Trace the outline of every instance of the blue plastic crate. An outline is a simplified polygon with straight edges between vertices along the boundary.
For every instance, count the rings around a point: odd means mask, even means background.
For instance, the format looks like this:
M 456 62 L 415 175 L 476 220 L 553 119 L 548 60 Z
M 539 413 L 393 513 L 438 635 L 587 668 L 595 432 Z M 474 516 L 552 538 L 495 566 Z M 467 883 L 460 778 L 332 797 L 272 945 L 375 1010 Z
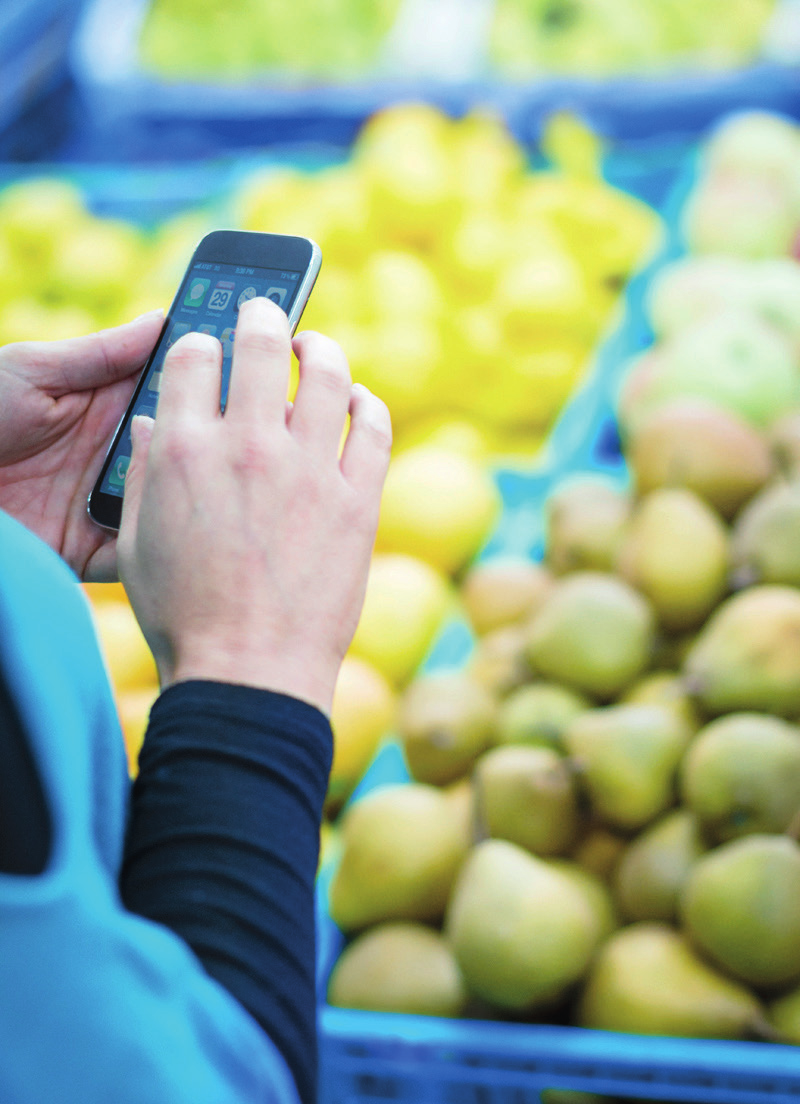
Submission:
M 73 36 L 85 0 L 5 0 L 0 7 L 0 134 L 13 124 L 48 92 L 67 77 L 69 70 L 69 53 Z
M 328 976 L 346 941 L 328 914 L 326 900 L 335 860 L 322 871 L 317 885 L 318 945 L 317 980 L 321 1022 L 321 1104 L 484 1104 L 538 1104 L 543 1088 L 568 1088 L 618 1097 L 698 1104 L 797 1104 L 800 1100 L 800 1046 L 629 1035 L 562 1026 L 441 1019 L 333 1008 L 325 1002 Z M 697 153 L 684 161 L 664 208 L 667 233 L 657 256 L 628 284 L 623 317 L 601 346 L 585 378 L 552 430 L 546 463 L 534 471 L 496 472 L 505 505 L 501 522 L 484 552 L 485 557 L 510 551 L 540 558 L 544 547 L 544 504 L 563 477 L 580 472 L 600 472 L 626 485 L 628 475 L 616 432 L 615 401 L 628 359 L 651 343 L 653 336 L 645 309 L 645 294 L 656 271 L 685 252 L 679 217 L 697 177 Z M 349 803 L 378 786 L 410 780 L 399 743 L 390 737 L 382 744 Z M 466 624 L 448 623 L 425 662 L 426 669 L 463 665 L 473 642 Z
M 415 52 L 406 44 L 403 63 L 376 64 L 375 71 L 358 80 L 299 82 L 288 74 L 264 72 L 258 79 L 237 83 L 162 81 L 145 72 L 138 62 L 137 37 L 150 0 L 89 0 L 72 52 L 72 72 L 81 103 L 82 124 L 73 137 L 74 155 L 144 160 L 210 156 L 225 150 L 319 142 L 349 146 L 363 121 L 378 108 L 404 100 L 426 100 L 457 117 L 478 103 L 497 109 L 525 145 L 535 145 L 547 116 L 557 109 L 573 109 L 610 140 L 645 141 L 658 134 L 669 139 L 696 136 L 723 113 L 746 105 L 793 113 L 800 113 L 800 74 L 794 67 L 765 63 L 732 72 L 610 79 L 547 78 L 513 84 L 494 76 L 476 59 L 483 43 L 474 43 L 492 0 L 405 0 L 397 23 L 406 15 L 424 23 L 426 33 L 416 38 L 416 53 L 429 55 L 429 64 L 415 67 Z M 439 35 L 438 49 L 451 59 L 456 42 L 466 61 L 434 66 L 428 40 Z M 446 34 L 445 8 L 449 10 L 453 33 Z M 424 22 L 428 6 L 436 16 Z
M 326 980 L 346 940 L 327 914 L 327 890 L 334 865 L 322 870 L 317 884 L 318 942 L 317 982 L 320 1005 L 320 1104 L 508 1104 L 539 1104 L 539 1093 L 546 1088 L 567 1088 L 603 1094 L 696 1104 L 796 1104 L 800 1097 L 800 1046 L 628 1035 L 572 1027 L 448 1019 L 333 1008 L 325 1003 Z M 379 786 L 407 781 L 409 777 L 399 745 L 391 738 L 383 744 L 350 801 Z

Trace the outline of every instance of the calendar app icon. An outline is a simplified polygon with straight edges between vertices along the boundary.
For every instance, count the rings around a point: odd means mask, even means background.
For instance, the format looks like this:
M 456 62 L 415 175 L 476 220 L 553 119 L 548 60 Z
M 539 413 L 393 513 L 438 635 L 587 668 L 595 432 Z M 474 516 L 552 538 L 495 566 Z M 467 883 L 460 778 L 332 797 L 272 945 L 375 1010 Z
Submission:
M 209 310 L 221 311 L 226 309 L 233 295 L 235 288 L 235 283 L 228 281 L 218 281 L 212 292 L 207 305 Z

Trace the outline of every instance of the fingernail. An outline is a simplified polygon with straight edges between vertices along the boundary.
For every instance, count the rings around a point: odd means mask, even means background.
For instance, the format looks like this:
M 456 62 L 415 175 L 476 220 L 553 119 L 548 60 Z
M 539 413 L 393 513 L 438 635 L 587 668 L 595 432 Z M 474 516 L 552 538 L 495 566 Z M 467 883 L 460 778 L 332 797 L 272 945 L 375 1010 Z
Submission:
M 164 309 L 159 307 L 139 315 L 132 320 L 133 323 L 137 323 L 143 320 L 148 319 L 163 318 L 164 314 Z

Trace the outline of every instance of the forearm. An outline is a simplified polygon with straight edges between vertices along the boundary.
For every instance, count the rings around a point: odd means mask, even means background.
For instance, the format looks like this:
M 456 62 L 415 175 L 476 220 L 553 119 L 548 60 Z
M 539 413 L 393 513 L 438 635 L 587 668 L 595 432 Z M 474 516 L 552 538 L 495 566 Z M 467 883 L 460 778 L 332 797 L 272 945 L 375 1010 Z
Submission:
M 252 688 L 199 681 L 176 684 L 156 702 L 140 759 L 140 772 L 134 787 L 120 891 L 128 909 L 170 927 L 190 945 L 208 972 L 234 995 L 278 1046 L 294 1076 L 303 1104 L 312 1104 L 316 1095 L 316 1028 L 314 894 L 320 822 L 332 752 L 330 725 L 324 715 L 309 705 L 286 696 Z

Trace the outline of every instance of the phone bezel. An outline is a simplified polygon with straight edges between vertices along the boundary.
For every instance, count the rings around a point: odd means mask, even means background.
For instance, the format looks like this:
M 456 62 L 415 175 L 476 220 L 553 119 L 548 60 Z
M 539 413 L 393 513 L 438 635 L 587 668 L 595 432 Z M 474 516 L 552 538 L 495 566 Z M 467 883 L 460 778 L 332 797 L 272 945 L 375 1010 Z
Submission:
M 288 315 L 290 333 L 294 334 L 320 269 L 321 253 L 319 246 L 310 238 L 261 232 L 221 229 L 210 232 L 195 247 L 165 318 L 163 326 L 152 352 L 143 368 L 130 402 L 113 435 L 101 468 L 87 502 L 88 515 L 100 527 L 114 531 L 118 530 L 121 518 L 123 497 L 109 494 L 100 489 L 121 435 L 136 405 L 150 366 L 180 306 L 179 299 L 189 273 L 195 264 L 205 262 L 263 268 L 281 268 L 304 272 Z

